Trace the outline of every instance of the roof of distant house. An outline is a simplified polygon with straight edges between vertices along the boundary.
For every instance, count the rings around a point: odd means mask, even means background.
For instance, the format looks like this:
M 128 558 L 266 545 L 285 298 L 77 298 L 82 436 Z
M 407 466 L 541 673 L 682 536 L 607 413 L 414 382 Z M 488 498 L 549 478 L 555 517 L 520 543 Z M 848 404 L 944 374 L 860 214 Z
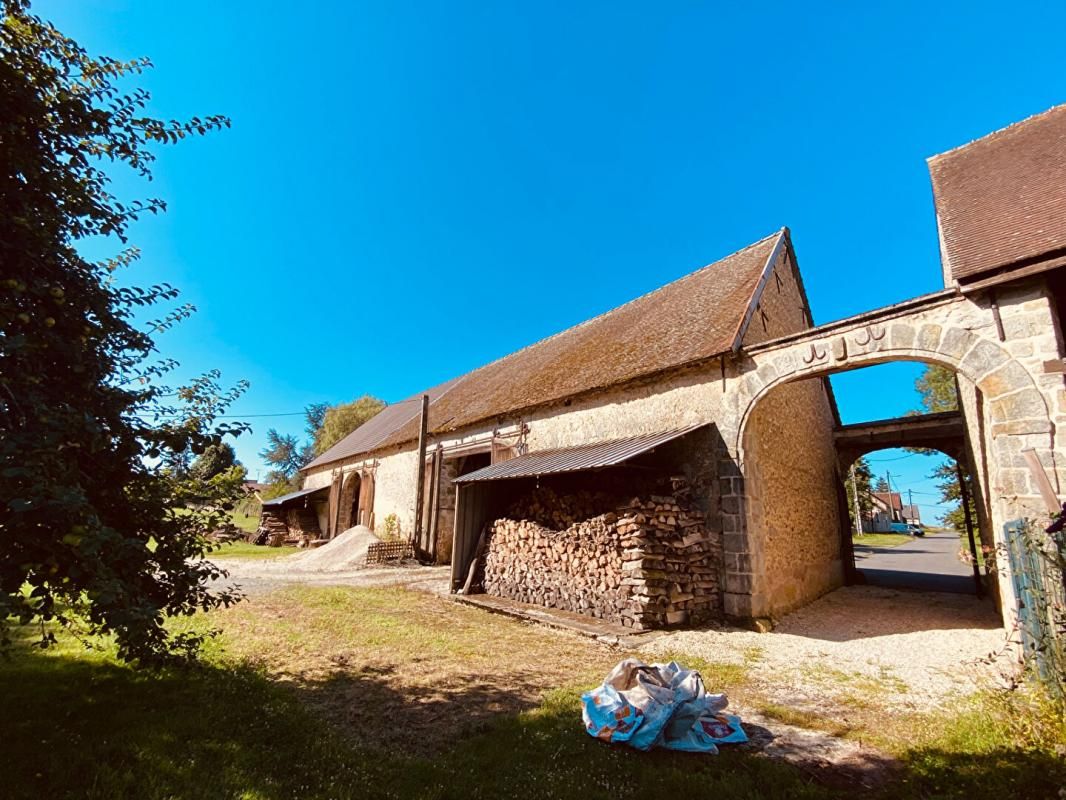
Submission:
M 1066 254 L 1066 103 L 1029 118 L 929 160 L 945 265 L 953 278 L 963 284 L 1005 272 L 1008 279 L 1025 267 L 1031 272 L 1060 265 Z
M 883 507 L 890 507 L 894 510 L 900 510 L 903 508 L 900 493 L 896 492 L 873 492 L 872 495 Z
M 470 424 L 526 410 L 671 369 L 701 362 L 731 351 L 742 336 L 764 275 L 782 246 L 790 246 L 787 228 L 641 297 L 430 390 L 429 430 L 434 433 L 453 431 Z M 308 465 L 307 469 L 418 438 L 420 394 L 401 403 L 389 407 Z M 374 424 L 373 436 L 365 430 Z

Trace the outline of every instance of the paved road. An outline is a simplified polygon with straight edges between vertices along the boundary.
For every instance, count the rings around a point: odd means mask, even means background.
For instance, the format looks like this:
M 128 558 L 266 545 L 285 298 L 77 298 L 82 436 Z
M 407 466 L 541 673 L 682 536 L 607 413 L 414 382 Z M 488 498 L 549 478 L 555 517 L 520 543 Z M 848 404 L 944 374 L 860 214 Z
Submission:
M 954 532 L 944 532 L 915 538 L 897 547 L 873 547 L 854 544 L 856 565 L 870 585 L 972 594 L 976 593 L 971 566 L 959 560 L 958 553 L 963 541 Z

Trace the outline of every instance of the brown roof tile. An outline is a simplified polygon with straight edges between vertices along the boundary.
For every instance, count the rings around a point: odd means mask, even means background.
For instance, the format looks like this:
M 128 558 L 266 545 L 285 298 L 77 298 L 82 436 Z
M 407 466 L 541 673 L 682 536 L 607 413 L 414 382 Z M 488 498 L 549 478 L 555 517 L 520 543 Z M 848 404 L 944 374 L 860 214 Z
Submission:
M 962 282 L 993 270 L 1035 262 L 1066 249 L 1066 105 L 1061 105 L 929 160 L 946 267 L 954 279 Z
M 518 351 L 444 385 L 446 390 L 431 398 L 429 430 L 436 433 L 455 430 L 480 421 L 509 414 L 709 358 L 730 351 L 740 331 L 762 275 L 778 243 L 789 236 L 786 228 L 729 256 L 610 311 Z M 348 440 L 360 436 L 361 428 L 310 464 L 310 468 L 374 449 L 408 442 L 418 437 L 417 403 L 407 402 L 412 414 L 396 412 L 389 435 L 375 438 L 374 448 Z M 396 406 L 391 406 L 364 426 L 369 426 Z

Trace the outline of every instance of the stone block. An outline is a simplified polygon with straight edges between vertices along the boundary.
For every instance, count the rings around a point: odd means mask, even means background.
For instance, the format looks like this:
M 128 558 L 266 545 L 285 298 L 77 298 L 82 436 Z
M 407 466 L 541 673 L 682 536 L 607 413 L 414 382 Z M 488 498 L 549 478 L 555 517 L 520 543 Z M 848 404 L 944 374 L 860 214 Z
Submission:
M 991 400 L 990 407 L 992 420 L 999 423 L 1022 419 L 1034 419 L 1047 418 L 1047 409 L 1043 398 L 1035 388 L 1029 388 Z
M 915 349 L 930 352 L 938 352 L 939 345 L 942 333 L 942 329 L 940 325 L 929 323 L 921 327 L 916 338 Z
M 990 372 L 1008 363 L 1009 358 L 1001 347 L 994 343 L 986 340 L 979 340 L 965 356 L 960 364 L 961 371 L 975 380 L 979 380 Z
M 908 349 L 912 348 L 915 339 L 915 335 L 913 327 L 907 324 L 897 323 L 892 325 L 891 330 L 891 341 L 893 349 Z
M 727 571 L 725 575 L 725 588 L 727 592 L 737 594 L 750 594 L 753 586 L 753 579 L 752 575 L 745 573 L 739 573 Z
M 1024 419 L 992 424 L 991 433 L 994 438 L 1005 435 L 1017 436 L 1029 434 L 1047 434 L 1053 431 L 1053 424 L 1048 419 Z
M 736 594 L 725 592 L 722 596 L 723 611 L 726 616 L 733 620 L 744 620 L 750 618 L 752 609 L 751 596 L 745 593 Z
M 966 330 L 959 328 L 951 328 L 944 333 L 938 347 L 938 352 L 956 361 L 962 358 L 978 339 L 973 334 Z
M 994 399 L 1002 395 L 1028 387 L 1033 383 L 1027 370 L 1016 361 L 1009 361 L 1002 366 L 980 380 L 977 385 L 987 398 Z

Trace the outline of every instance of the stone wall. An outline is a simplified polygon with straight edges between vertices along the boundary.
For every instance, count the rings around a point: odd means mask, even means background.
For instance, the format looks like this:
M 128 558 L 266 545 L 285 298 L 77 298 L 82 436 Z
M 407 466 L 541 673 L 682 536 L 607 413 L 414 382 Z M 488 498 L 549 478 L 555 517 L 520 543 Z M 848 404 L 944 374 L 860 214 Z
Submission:
M 555 530 L 535 520 L 500 519 L 493 523 L 485 557 L 483 585 L 486 593 L 583 614 L 639 630 L 703 621 L 720 616 L 720 537 L 704 527 L 702 515 L 674 496 L 653 495 L 643 500 L 636 498 L 617 509 Z M 566 521 L 570 511 L 549 509 L 531 516 Z
M 1063 358 L 1063 348 L 1052 301 L 1043 277 L 996 289 L 1003 336 L 1001 338 L 990 297 L 939 293 L 752 347 L 737 359 L 728 375 L 728 398 L 717 424 L 730 452 L 737 455 L 737 474 L 732 461 L 724 458 L 719 470 L 723 480 L 722 519 L 726 565 L 724 604 L 727 615 L 742 617 L 759 615 L 755 580 L 766 572 L 758 551 L 760 532 L 745 516 L 751 505 L 747 477 L 758 473 L 761 460 L 746 429 L 768 395 L 787 383 L 874 364 L 905 360 L 939 364 L 954 370 L 964 379 L 964 407 L 968 413 L 970 443 L 986 467 L 978 466 L 992 535 L 999 546 L 1005 523 L 1016 518 L 1041 516 L 1047 512 L 1025 462 L 1023 451 L 1033 450 L 1060 495 L 1066 483 L 1066 393 L 1062 375 L 1045 372 L 1043 362 Z M 1006 623 L 1012 623 L 1015 605 L 1009 569 L 1001 563 L 997 578 Z
M 726 568 L 736 572 L 747 572 L 753 576 L 751 617 L 778 616 L 813 600 L 844 583 L 840 543 L 841 527 L 837 491 L 839 481 L 831 406 L 822 379 L 815 378 L 779 386 L 762 399 L 750 418 L 746 435 L 748 471 L 745 477 L 749 552 L 746 557 L 735 555 L 727 557 Z
M 801 288 L 799 276 L 787 249 L 782 249 L 764 286 L 743 341 L 746 347 L 810 327 L 806 298 Z

